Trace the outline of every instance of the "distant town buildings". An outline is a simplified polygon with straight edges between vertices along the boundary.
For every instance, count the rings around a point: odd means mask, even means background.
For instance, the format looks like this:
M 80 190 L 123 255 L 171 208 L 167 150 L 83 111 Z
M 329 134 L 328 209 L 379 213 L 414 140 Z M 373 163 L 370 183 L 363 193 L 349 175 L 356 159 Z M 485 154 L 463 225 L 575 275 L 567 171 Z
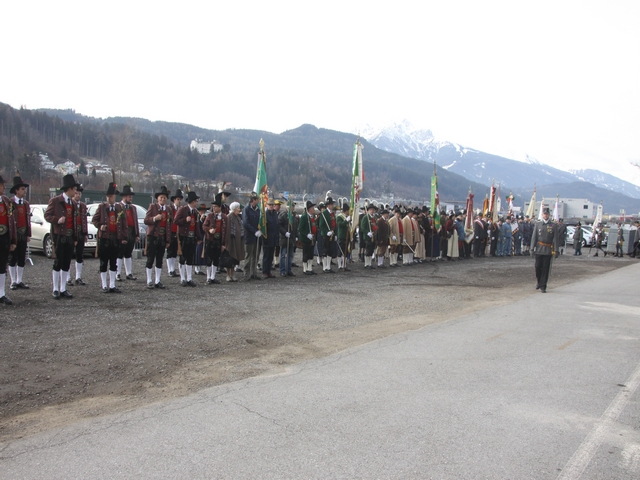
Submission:
M 205 142 L 200 139 L 195 139 L 191 141 L 190 148 L 193 151 L 197 151 L 202 154 L 208 154 L 212 152 L 218 152 L 223 150 L 223 145 L 218 142 L 214 140 L 210 142 Z

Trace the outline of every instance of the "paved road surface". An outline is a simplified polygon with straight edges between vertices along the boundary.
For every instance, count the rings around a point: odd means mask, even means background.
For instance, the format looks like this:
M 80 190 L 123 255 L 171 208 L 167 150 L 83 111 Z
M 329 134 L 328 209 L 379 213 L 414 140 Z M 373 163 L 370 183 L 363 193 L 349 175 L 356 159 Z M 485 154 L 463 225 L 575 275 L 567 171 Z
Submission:
M 0 478 L 292 478 L 577 479 L 640 479 L 640 299 L 637 293 L 640 264 L 568 286 L 536 294 L 503 307 L 480 311 L 456 320 L 397 335 L 321 359 L 300 364 L 283 375 L 255 378 L 209 389 L 188 397 L 83 423 L 0 446 Z

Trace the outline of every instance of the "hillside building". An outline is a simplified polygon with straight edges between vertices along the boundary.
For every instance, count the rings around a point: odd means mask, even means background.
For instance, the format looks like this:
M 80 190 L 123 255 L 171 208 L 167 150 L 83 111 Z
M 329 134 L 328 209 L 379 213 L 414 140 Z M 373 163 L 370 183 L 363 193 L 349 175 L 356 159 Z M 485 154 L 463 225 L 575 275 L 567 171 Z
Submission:
M 202 154 L 208 154 L 212 152 L 218 152 L 223 150 L 223 145 L 218 142 L 214 140 L 210 142 L 204 142 L 200 139 L 195 139 L 191 141 L 190 147 L 192 151 L 195 150 Z

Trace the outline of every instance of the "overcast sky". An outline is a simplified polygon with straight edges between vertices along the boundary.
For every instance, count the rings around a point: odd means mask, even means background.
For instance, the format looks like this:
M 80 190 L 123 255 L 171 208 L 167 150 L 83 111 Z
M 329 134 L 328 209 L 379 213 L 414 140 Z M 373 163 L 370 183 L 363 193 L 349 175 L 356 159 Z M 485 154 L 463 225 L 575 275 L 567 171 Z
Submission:
M 185 1 L 43 1 L 5 2 L 3 8 L 0 102 L 31 108 L 72 108 L 82 114 L 99 117 L 128 116 L 187 123 L 212 129 L 255 128 L 278 133 L 306 123 L 356 134 L 362 125 L 383 125 L 408 118 L 415 126 L 431 129 L 437 138 L 522 161 L 526 153 L 557 168 L 596 168 L 640 184 L 640 171 L 630 163 L 640 163 L 640 1 L 463 1 L 381 2 L 361 1 L 285 2 L 276 0 L 255 2 Z

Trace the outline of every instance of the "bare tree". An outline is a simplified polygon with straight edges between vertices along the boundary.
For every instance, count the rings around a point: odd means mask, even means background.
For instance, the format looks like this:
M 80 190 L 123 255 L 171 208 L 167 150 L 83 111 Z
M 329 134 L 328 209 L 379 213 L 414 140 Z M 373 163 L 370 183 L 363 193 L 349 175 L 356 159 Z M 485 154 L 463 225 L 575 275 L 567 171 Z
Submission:
M 121 130 L 113 134 L 111 139 L 110 156 L 113 163 L 113 167 L 118 171 L 118 184 L 122 184 L 122 171 L 131 171 L 133 164 L 136 163 L 141 151 L 141 145 L 134 128 L 129 126 L 124 126 Z

